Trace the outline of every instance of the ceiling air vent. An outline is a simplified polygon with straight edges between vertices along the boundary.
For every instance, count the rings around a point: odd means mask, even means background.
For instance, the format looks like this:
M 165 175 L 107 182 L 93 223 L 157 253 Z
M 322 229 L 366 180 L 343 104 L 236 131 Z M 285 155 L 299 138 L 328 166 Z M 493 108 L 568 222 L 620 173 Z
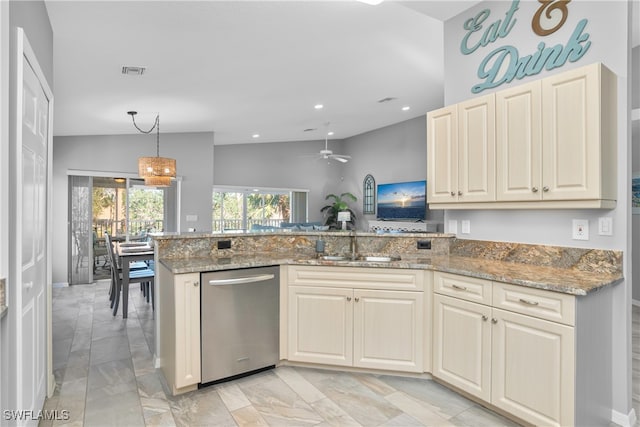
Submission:
M 384 103 L 392 101 L 398 98 L 392 97 L 386 97 L 377 101 L 379 103 Z
M 146 72 L 146 67 L 142 66 L 123 66 L 122 69 L 122 74 L 127 75 L 142 75 Z
M 306 128 L 308 129 L 304 129 L 303 132 L 310 132 L 315 131 L 318 129 L 316 128 Z

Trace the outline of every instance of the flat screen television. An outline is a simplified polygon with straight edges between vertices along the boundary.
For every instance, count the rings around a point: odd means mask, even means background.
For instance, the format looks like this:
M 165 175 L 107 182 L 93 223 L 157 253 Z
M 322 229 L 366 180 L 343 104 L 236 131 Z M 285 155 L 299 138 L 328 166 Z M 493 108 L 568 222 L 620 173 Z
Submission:
M 426 180 L 384 184 L 377 185 L 377 218 L 381 220 L 426 220 Z

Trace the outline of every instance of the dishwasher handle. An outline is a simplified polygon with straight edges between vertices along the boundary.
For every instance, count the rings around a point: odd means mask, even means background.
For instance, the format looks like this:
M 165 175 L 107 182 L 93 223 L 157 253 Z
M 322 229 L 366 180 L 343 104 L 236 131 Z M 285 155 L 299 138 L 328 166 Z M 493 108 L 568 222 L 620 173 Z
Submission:
M 209 280 L 209 285 L 214 286 L 231 285 L 242 284 L 253 283 L 271 280 L 275 278 L 275 274 L 259 274 L 261 275 L 245 276 L 236 278 L 220 279 Z

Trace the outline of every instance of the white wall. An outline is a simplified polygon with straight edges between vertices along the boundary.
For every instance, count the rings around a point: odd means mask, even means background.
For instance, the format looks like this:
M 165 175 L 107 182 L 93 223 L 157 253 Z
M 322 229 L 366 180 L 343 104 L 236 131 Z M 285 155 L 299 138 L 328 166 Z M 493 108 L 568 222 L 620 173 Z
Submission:
M 459 44 L 466 33 L 463 27 L 464 22 L 484 9 L 489 9 L 491 14 L 484 24 L 484 29 L 498 19 L 504 18 L 512 3 L 505 1 L 487 1 L 445 22 L 445 105 L 452 104 L 475 96 L 469 89 L 480 81 L 476 74 L 481 61 L 491 51 L 499 46 L 510 45 L 517 47 L 521 56 L 533 54 L 541 41 L 548 46 L 566 43 L 580 19 L 587 18 L 588 22 L 585 32 L 589 33 L 591 45 L 586 54 L 575 63 L 567 62 L 565 66 L 501 86 L 497 90 L 595 62 L 602 62 L 618 75 L 618 208 L 611 210 L 497 211 L 446 211 L 445 221 L 467 219 L 471 221 L 471 234 L 464 236 L 473 239 L 509 241 L 568 246 L 613 249 L 624 251 L 626 281 L 614 288 L 613 351 L 613 410 L 625 417 L 631 409 L 631 367 L 630 347 L 631 343 L 630 304 L 631 297 L 630 228 L 630 136 L 628 130 L 629 105 L 628 68 L 629 47 L 628 43 L 629 3 L 621 1 L 570 2 L 568 20 L 559 31 L 544 38 L 536 36 L 531 29 L 531 20 L 541 3 L 530 1 L 520 2 L 515 25 L 508 35 L 469 55 L 462 55 Z M 571 222 L 572 218 L 584 218 L 590 221 L 590 240 L 582 242 L 571 240 Z M 600 216 L 613 217 L 614 236 L 597 236 L 597 221 Z M 480 40 L 481 32 L 472 36 L 473 40 Z M 481 95 L 492 92 L 486 89 Z
M 640 46 L 635 46 L 632 51 L 632 107 L 636 110 L 640 110 Z M 632 121 L 632 168 L 631 170 L 633 175 L 640 174 L 640 120 Z M 632 215 L 632 265 L 640 266 L 640 215 Z M 640 273 L 637 273 L 633 278 L 633 300 L 640 303 Z M 638 7 L 640 10 L 640 3 Z
M 9 134 L 8 130 L 9 116 L 9 103 L 8 96 L 1 96 L 0 101 L 0 278 L 8 278 L 8 254 L 9 214 L 8 210 L 9 202 Z M 0 93 L 6 94 L 9 90 L 9 11 L 7 2 L 0 2 Z M 0 320 L 0 378 L 7 378 L 8 374 L 8 335 L 6 331 L 7 326 L 5 321 Z M 0 385 L 0 410 L 6 409 L 7 405 L 4 398 L 8 395 L 8 381 L 3 381 Z
M 155 135 L 136 134 L 132 135 L 54 137 L 53 148 L 53 210 L 54 214 L 53 247 L 53 282 L 68 282 L 68 184 L 67 171 L 71 169 L 110 172 L 137 173 L 137 159 L 141 156 L 152 156 L 156 154 Z M 213 183 L 213 132 L 198 133 L 160 134 L 160 155 L 175 158 L 177 163 L 177 174 L 182 177 L 181 206 L 181 228 L 194 227 L 199 231 L 211 231 L 211 190 Z M 198 221 L 186 223 L 186 215 L 198 215 Z

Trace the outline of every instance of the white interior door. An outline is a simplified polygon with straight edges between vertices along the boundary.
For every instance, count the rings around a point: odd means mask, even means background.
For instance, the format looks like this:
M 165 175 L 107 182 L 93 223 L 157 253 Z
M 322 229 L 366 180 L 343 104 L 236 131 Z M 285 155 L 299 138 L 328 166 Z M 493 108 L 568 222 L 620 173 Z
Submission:
M 48 237 L 50 196 L 50 139 L 52 94 L 22 30 L 18 29 L 18 54 L 16 65 L 16 96 L 15 153 L 14 183 L 15 201 L 11 215 L 13 257 L 15 290 L 12 299 L 15 340 L 12 361 L 15 367 L 15 408 L 36 411 L 42 409 L 47 390 L 48 357 L 50 334 L 48 327 L 50 314 L 50 241 Z

